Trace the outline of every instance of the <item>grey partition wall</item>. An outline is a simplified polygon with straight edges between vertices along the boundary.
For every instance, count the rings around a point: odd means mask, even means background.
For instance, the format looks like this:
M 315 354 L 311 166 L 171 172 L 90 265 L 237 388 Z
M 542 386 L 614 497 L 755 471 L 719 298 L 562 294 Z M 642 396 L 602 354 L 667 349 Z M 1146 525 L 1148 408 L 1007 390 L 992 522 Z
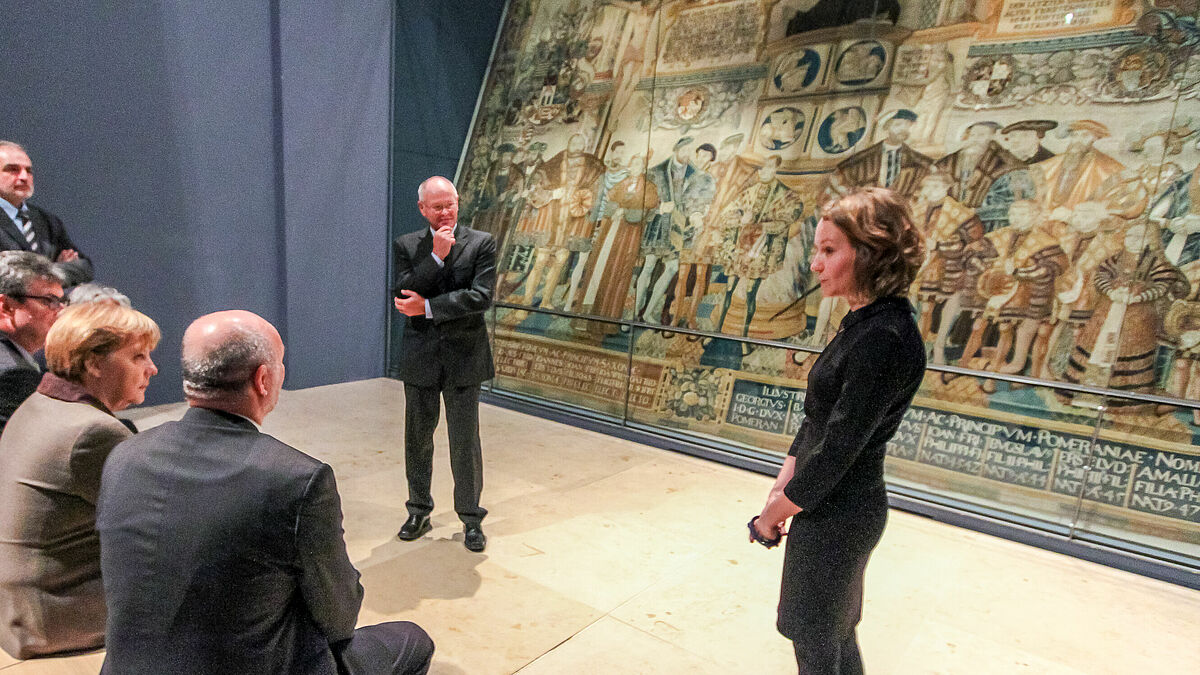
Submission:
M 388 197 L 389 101 L 393 3 L 387 0 L 352 0 L 334 4 L 157 0 L 137 3 L 60 2 L 6 5 L 0 33 L 5 56 L 0 103 L 0 137 L 25 144 L 38 172 L 35 201 L 63 218 L 74 241 L 94 260 L 97 280 L 117 287 L 163 327 L 164 339 L 154 355 L 160 370 L 147 395 L 151 404 L 181 399 L 177 347 L 185 325 L 202 312 L 240 307 L 260 313 L 279 327 L 288 346 L 288 388 L 302 387 L 382 375 L 385 342 Z

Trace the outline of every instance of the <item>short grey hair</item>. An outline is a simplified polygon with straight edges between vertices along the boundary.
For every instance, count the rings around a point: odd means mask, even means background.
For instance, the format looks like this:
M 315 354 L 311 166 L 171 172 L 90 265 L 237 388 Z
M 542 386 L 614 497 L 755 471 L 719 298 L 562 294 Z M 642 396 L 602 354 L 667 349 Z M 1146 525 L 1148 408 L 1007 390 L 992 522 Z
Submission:
M 73 287 L 68 294 L 68 304 L 73 305 L 109 301 L 128 308 L 132 306 L 129 298 L 115 288 L 90 282 Z
M 207 350 L 192 354 L 185 352 L 181 360 L 184 393 L 187 398 L 204 401 L 226 400 L 240 397 L 259 366 L 270 363 L 274 356 L 271 343 L 265 334 L 243 325 L 235 325 L 230 328 L 225 340 Z
M 38 279 L 62 284 L 63 279 L 49 259 L 33 252 L 11 250 L 9 251 L 0 251 L 0 294 L 8 296 L 18 296 L 28 292 L 32 283 Z
M 445 180 L 450 186 L 457 198 L 458 195 L 457 190 L 452 181 L 441 176 L 437 176 L 435 175 L 428 178 L 421 183 L 418 188 L 418 197 L 419 201 L 424 201 L 427 185 L 432 181 L 436 179 Z
M 0 147 L 12 147 L 25 153 L 28 154 L 24 147 L 17 143 L 16 142 L 0 139 Z

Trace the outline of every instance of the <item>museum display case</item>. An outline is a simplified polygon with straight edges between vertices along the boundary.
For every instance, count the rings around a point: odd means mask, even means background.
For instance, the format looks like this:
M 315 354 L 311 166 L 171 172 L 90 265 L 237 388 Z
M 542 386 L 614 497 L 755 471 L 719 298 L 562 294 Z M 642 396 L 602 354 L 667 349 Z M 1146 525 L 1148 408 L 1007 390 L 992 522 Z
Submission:
M 806 374 L 849 310 L 841 300 L 823 298 L 807 264 L 822 205 L 861 186 L 887 186 L 906 197 L 926 243 L 926 259 L 908 294 L 926 345 L 930 370 L 889 451 L 888 479 L 896 496 L 1183 570 L 1185 576 L 1200 570 L 1200 206 L 1200 35 L 1197 3 L 1183 0 L 897 0 L 857 3 L 820 0 L 509 0 L 459 169 L 460 223 L 492 233 L 499 245 L 496 304 L 490 314 L 498 371 L 488 393 L 712 449 L 716 454 L 778 465 L 802 417 Z

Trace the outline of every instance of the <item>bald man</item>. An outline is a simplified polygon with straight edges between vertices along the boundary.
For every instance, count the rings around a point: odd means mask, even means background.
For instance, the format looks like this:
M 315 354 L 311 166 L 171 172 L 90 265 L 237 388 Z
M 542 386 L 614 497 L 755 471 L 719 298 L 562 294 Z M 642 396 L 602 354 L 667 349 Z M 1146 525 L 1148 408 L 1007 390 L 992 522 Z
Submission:
M 410 622 L 391 622 L 354 630 L 364 591 L 344 545 L 340 501 L 331 467 L 259 431 L 259 426 L 276 405 L 285 373 L 283 340 L 271 324 L 251 312 L 229 311 L 202 316 L 185 331 L 182 352 L 184 394 L 190 407 L 182 419 L 146 431 L 117 446 L 105 464 L 97 507 L 102 572 L 108 612 L 104 673 L 163 675 L 191 673 L 367 673 L 424 674 L 428 669 L 434 646 L 425 631 Z
M 495 375 L 484 315 L 492 302 L 496 276 L 496 245 L 492 235 L 457 224 L 458 194 L 452 182 L 436 175 L 423 182 L 418 189 L 418 208 L 429 226 L 396 238 L 393 247 L 395 272 L 394 307 L 407 318 L 400 352 L 399 377 L 405 384 L 405 460 L 409 496 L 406 505 L 409 516 L 397 535 L 406 541 L 418 539 L 431 529 L 430 515 L 434 505 L 430 490 L 432 469 L 433 435 L 439 419 L 439 398 L 445 401 L 454 489 L 454 508 L 464 527 L 464 545 L 469 551 L 482 552 L 487 542 L 480 523 L 488 512 L 480 506 L 482 463 L 478 424 L 478 401 L 481 383 Z

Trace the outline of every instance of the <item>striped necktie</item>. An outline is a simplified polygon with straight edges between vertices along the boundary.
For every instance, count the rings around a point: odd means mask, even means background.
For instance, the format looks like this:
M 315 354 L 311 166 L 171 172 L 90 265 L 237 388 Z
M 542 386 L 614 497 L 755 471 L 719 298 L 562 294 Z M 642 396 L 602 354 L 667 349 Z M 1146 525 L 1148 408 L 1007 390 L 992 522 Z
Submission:
M 32 250 L 36 252 L 39 249 L 36 241 L 36 236 L 29 218 L 27 209 L 23 208 L 17 212 L 17 223 L 25 238 Z

